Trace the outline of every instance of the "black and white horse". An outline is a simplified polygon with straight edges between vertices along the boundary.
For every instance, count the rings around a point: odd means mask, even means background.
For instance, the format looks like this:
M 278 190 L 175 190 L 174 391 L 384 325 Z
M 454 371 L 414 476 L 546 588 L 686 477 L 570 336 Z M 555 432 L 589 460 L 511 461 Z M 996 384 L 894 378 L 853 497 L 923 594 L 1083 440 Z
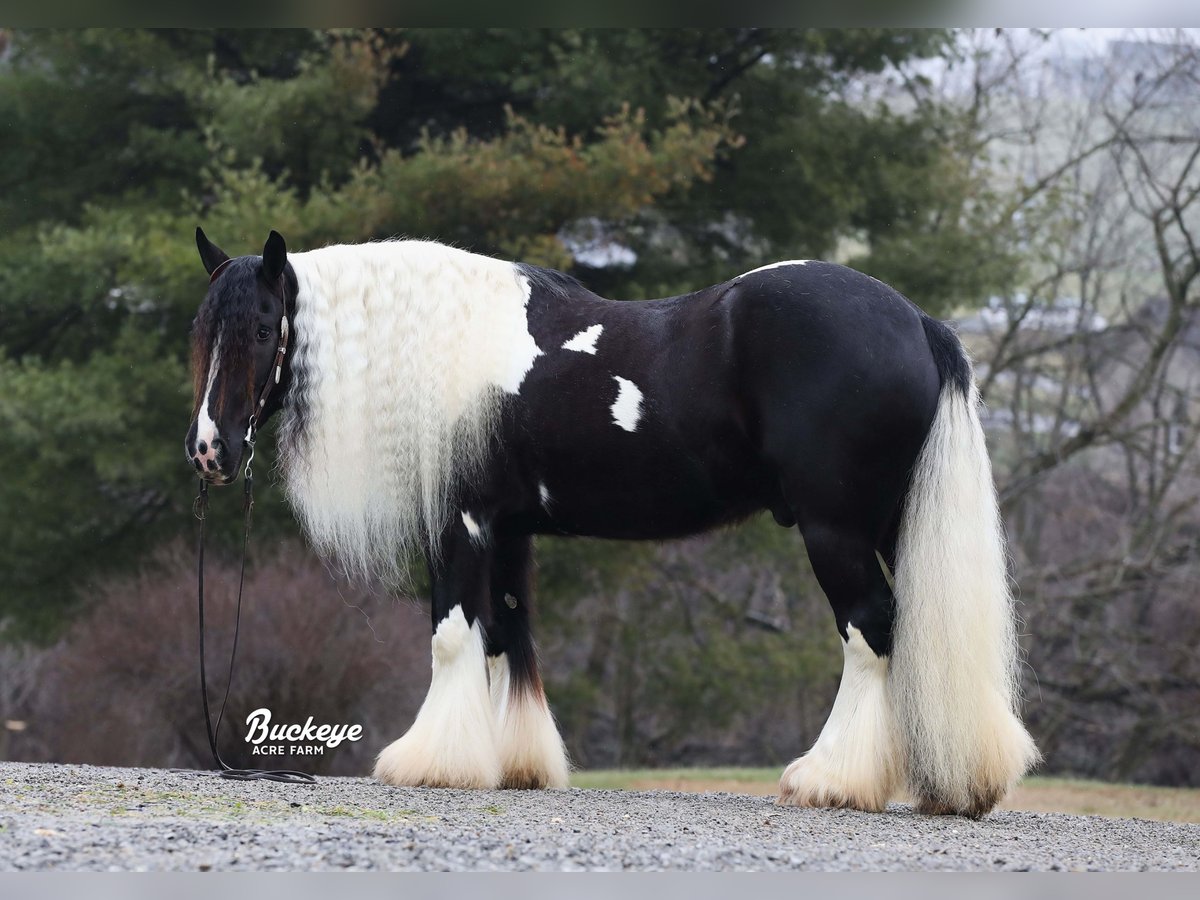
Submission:
M 534 534 L 658 540 L 692 535 L 768 509 L 782 527 L 798 526 L 844 643 L 844 675 L 828 721 L 812 748 L 786 768 L 780 783 L 781 803 L 879 810 L 905 788 L 922 811 L 980 816 L 994 807 L 1038 756 L 1017 714 L 1017 641 L 1002 533 L 970 364 L 954 333 L 883 283 L 851 269 L 817 260 L 774 263 L 688 295 L 642 302 L 606 301 L 566 275 L 425 241 L 387 241 L 291 253 L 273 231 L 261 256 L 230 258 L 197 230 L 199 253 L 212 279 L 193 331 L 195 407 L 185 447 L 189 462 L 215 484 L 236 479 L 249 417 L 268 379 L 279 380 L 258 420 L 280 411 L 281 469 L 290 501 L 314 546 L 356 572 L 396 577 L 405 560 L 422 553 L 432 573 L 432 678 L 426 700 L 408 732 L 380 752 L 374 776 L 390 784 L 476 787 L 566 787 L 569 764 L 541 684 L 531 630 Z M 290 343 L 281 371 L 275 371 L 282 330 Z

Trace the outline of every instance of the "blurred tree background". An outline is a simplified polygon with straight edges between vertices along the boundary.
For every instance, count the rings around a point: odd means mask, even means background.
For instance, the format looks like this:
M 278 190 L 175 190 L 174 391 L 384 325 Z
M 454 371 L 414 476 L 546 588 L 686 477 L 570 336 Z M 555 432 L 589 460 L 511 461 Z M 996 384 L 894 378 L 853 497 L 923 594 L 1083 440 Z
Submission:
M 191 401 L 186 365 L 187 331 L 207 284 L 190 236 L 198 223 L 231 254 L 256 253 L 272 227 L 295 249 L 407 235 L 569 270 L 598 292 L 623 300 L 688 291 L 779 258 L 836 257 L 891 283 L 936 316 L 1012 291 L 1029 272 L 1030 216 L 997 187 L 980 107 L 937 95 L 922 72 L 927 61 L 967 65 L 958 35 L 913 29 L 746 30 L 97 30 L 4 32 L 0 72 L 0 334 L 0 648 L 0 713 L 23 724 L 7 752 L 27 757 L 149 764 L 204 764 L 204 748 L 195 746 L 191 651 L 177 629 L 192 627 L 191 480 L 181 452 Z M 784 761 L 806 748 L 821 726 L 840 673 L 840 646 L 796 535 L 762 518 L 730 531 L 665 546 L 558 540 L 540 542 L 540 629 L 550 698 L 575 759 L 583 764 Z M 361 772 L 370 753 L 403 731 L 422 696 L 428 625 L 378 586 L 361 595 L 314 570 L 280 494 L 261 478 L 251 564 L 271 598 L 248 600 L 275 609 L 281 596 L 326 613 L 313 627 L 338 636 L 347 668 L 326 652 L 319 668 L 302 659 L 312 648 L 288 628 L 259 653 L 281 661 L 261 677 L 295 684 L 272 695 L 280 719 L 327 709 L 330 721 L 369 721 L 368 748 L 347 750 L 337 765 Z M 216 493 L 217 571 L 236 551 L 240 492 Z M 136 722 L 125 705 L 95 699 L 106 679 L 154 699 Z M 168 719 L 167 743 L 130 742 L 123 734 L 159 718 Z M 128 723 L 89 741 L 88 713 Z M 171 634 L 173 652 L 151 652 L 149 636 Z M 235 691 L 235 705 L 259 702 L 246 680 Z M 374 652 L 385 634 L 396 652 Z M 394 695 L 379 688 L 403 678 Z

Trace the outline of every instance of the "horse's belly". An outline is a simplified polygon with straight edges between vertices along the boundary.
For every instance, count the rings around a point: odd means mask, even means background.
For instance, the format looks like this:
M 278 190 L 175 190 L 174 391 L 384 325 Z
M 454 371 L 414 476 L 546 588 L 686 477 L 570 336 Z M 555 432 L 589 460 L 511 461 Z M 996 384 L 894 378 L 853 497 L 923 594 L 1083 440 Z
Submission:
M 727 502 L 713 502 L 712 498 L 705 498 L 700 503 L 696 497 L 657 492 L 641 496 L 613 494 L 602 500 L 594 497 L 570 497 L 548 509 L 538 528 L 538 532 L 626 540 L 649 540 L 682 537 L 701 533 L 746 517 L 763 508 L 763 504 L 744 496 L 727 498 Z
M 641 448 L 640 452 L 604 452 L 603 445 L 543 457 L 537 489 L 544 518 L 542 530 L 614 539 L 659 539 L 695 534 L 745 517 L 772 504 L 771 482 L 753 453 L 746 448 L 697 441 L 694 447 L 673 450 Z

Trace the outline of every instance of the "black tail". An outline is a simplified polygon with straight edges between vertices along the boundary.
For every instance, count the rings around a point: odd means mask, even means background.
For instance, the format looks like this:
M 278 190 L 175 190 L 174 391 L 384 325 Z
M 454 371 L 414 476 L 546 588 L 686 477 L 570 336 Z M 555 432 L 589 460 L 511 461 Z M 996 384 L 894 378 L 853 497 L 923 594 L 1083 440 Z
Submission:
M 972 383 L 972 369 L 963 347 L 955 331 L 947 324 L 922 313 L 921 318 L 923 328 L 943 386 L 951 384 L 963 398 L 969 396 Z

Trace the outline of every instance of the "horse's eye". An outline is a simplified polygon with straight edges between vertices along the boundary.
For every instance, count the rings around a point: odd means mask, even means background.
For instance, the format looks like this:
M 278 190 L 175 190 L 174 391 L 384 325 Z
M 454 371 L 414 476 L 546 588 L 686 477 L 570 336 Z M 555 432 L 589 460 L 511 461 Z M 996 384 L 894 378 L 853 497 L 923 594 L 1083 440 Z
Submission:
M 265 326 L 259 326 L 256 337 L 259 342 L 265 342 L 271 337 L 271 330 Z

